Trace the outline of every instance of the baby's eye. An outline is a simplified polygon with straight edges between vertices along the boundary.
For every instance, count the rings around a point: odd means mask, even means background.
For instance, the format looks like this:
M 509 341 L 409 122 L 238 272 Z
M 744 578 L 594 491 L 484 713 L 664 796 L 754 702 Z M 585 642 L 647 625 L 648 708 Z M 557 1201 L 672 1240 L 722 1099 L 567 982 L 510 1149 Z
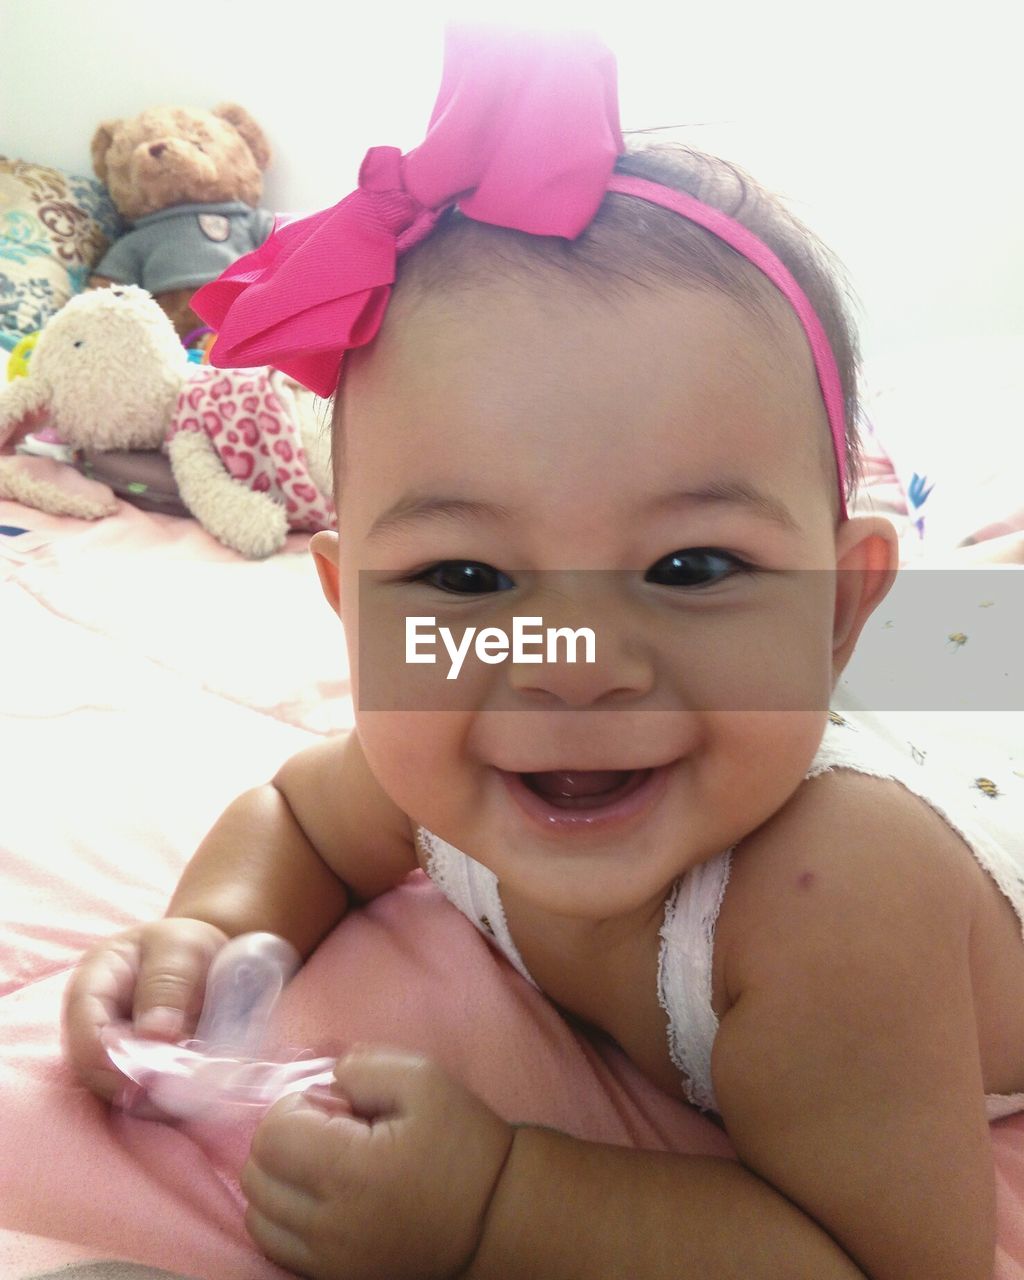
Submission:
M 674 552 L 655 563 L 646 573 L 645 581 L 672 587 L 707 587 L 739 572 L 754 572 L 753 566 L 728 552 L 712 548 L 691 548 Z
M 416 580 L 450 593 L 469 595 L 479 595 L 512 589 L 515 585 L 507 575 L 487 564 L 471 561 L 442 561 L 416 576 Z

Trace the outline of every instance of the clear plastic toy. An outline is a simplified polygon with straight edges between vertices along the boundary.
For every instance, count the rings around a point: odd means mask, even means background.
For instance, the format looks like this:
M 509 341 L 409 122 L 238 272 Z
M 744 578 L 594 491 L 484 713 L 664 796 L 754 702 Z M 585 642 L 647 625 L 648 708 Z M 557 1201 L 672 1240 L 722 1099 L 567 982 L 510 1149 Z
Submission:
M 194 1120 L 237 1108 L 265 1108 L 288 1094 L 331 1085 L 335 1058 L 298 1055 L 282 1062 L 259 1058 L 270 1013 L 284 986 L 300 965 L 301 957 L 287 941 L 270 933 L 247 933 L 228 941 L 215 958 L 208 975 L 205 1000 L 194 1038 L 177 1044 L 136 1035 L 130 1023 L 113 1024 L 103 1032 L 103 1041 L 113 1065 L 132 1082 L 118 1103 L 129 1112 Z

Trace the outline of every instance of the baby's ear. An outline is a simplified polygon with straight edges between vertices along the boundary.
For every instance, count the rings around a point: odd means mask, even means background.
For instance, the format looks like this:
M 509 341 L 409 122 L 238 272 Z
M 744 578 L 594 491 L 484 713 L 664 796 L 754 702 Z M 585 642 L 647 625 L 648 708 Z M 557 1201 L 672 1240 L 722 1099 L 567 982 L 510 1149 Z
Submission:
M 865 516 L 849 518 L 840 528 L 836 543 L 837 578 L 833 632 L 833 674 L 836 679 L 846 666 L 867 620 L 888 594 L 897 574 L 899 565 L 899 541 L 895 526 L 884 517 Z
M 338 559 L 339 539 L 337 533 L 329 531 L 318 531 L 310 540 L 309 548 L 314 560 L 324 595 L 334 612 L 340 616 L 340 585 Z

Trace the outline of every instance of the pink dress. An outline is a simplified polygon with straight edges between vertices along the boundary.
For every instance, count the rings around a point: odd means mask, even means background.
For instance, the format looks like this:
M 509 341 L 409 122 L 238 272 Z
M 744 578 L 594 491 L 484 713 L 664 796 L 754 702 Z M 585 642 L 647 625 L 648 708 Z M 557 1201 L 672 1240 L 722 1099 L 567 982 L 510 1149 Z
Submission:
M 320 492 L 309 470 L 299 428 L 274 387 L 272 376 L 266 369 L 245 370 L 202 367 L 196 370 L 180 393 L 167 438 L 168 442 L 178 433 L 188 431 L 206 435 L 230 476 L 248 488 L 266 494 L 286 508 L 289 529 L 310 532 L 335 527 L 336 517 L 330 497 Z

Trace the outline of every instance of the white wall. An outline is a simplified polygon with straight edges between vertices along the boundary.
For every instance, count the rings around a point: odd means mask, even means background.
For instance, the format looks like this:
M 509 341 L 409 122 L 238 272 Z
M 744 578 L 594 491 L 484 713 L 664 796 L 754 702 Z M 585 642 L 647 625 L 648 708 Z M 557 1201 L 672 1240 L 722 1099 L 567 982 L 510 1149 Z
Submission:
M 331 204 L 352 188 L 361 155 L 370 144 L 389 143 L 408 148 L 421 137 L 439 80 L 442 22 L 452 15 L 589 25 L 603 33 L 619 58 L 623 123 L 626 128 L 683 122 L 693 126 L 678 135 L 734 159 L 778 191 L 845 261 L 863 305 L 866 354 L 886 359 L 905 345 L 937 338 L 1024 332 L 1024 163 L 1021 159 L 1021 24 L 1007 0 L 961 3 L 954 18 L 932 0 L 870 0 L 844 5 L 796 0 L 677 3 L 668 19 L 666 0 L 630 0 L 613 8 L 601 0 L 523 0 L 456 7 L 441 0 L 409 0 L 409 4 L 334 3 L 329 0 L 204 0 L 188 5 L 142 0 L 0 0 L 0 151 L 88 172 L 90 137 L 100 120 L 166 102 L 210 106 L 225 98 L 243 102 L 264 125 L 278 153 L 266 181 L 265 204 L 276 209 L 305 210 Z

